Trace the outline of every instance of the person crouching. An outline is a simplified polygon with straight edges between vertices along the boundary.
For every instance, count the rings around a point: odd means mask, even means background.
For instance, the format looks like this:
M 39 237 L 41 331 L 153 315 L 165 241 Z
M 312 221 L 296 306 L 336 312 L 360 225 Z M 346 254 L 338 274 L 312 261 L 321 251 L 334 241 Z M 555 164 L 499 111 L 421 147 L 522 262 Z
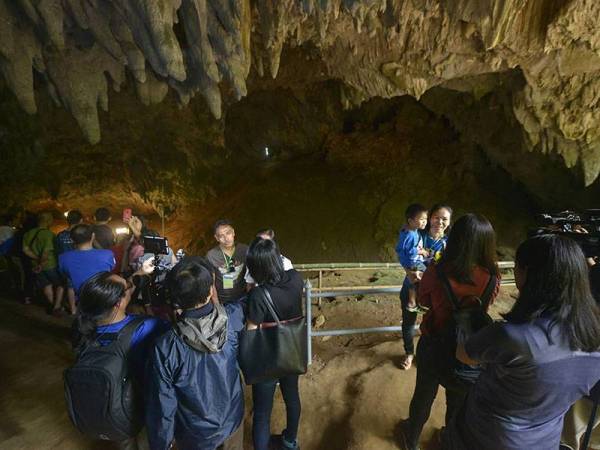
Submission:
M 210 299 L 214 297 L 214 280 L 211 263 L 200 257 L 186 257 L 174 267 L 169 274 L 167 282 L 174 303 L 183 311 L 177 322 L 170 331 L 157 340 L 148 367 L 146 393 L 146 421 L 150 446 L 156 450 L 169 449 L 174 439 L 179 450 L 243 450 L 243 427 L 244 401 L 241 381 L 237 362 L 238 336 L 243 327 L 243 313 L 241 305 L 234 303 L 223 305 Z

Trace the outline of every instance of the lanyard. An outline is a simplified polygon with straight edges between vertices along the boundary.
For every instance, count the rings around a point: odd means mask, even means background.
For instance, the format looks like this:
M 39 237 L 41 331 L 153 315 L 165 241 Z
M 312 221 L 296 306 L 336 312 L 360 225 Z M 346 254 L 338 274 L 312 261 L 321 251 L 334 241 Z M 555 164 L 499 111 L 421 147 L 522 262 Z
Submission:
M 235 267 L 234 264 L 235 247 L 234 247 L 232 256 L 227 255 L 227 254 L 221 250 L 222 253 L 224 258 L 225 266 L 226 269 L 229 270 L 233 267 Z

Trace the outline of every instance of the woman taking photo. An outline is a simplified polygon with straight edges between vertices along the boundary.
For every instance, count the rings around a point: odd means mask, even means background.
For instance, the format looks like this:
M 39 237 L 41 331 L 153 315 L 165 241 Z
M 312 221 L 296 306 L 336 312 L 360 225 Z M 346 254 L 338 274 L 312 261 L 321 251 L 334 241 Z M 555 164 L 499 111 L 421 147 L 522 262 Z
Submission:
M 464 346 L 457 347 L 457 358 L 466 363 L 485 362 L 485 369 L 450 429 L 447 448 L 465 449 L 510 450 L 533 448 L 543 450 L 558 449 L 565 414 L 571 405 L 588 392 L 600 378 L 600 323 L 599 312 L 590 291 L 587 267 L 583 252 L 575 242 L 565 237 L 554 235 L 543 235 L 528 239 L 517 250 L 515 268 L 515 280 L 519 296 L 511 311 L 505 315 L 506 323 L 497 323 L 485 328 L 471 337 Z
M 455 296 L 459 299 L 469 296 L 475 296 L 481 298 L 492 277 L 496 277 L 496 283 L 489 303 L 493 302 L 498 292 L 499 280 L 496 259 L 495 233 L 489 221 L 481 215 L 467 214 L 459 219 L 454 225 L 449 235 L 446 248 L 439 262 L 430 266 L 424 274 L 419 287 L 418 303 L 429 308 L 423 319 L 420 328 L 422 334 L 417 347 L 417 373 L 415 389 L 410 405 L 409 418 L 400 424 L 399 437 L 401 448 L 408 450 L 417 450 L 421 432 L 430 415 L 432 405 L 440 385 L 446 388 L 446 423 L 453 416 L 463 403 L 467 388 L 456 381 L 453 371 L 453 358 L 446 355 L 445 331 L 452 318 L 453 307 L 438 273 L 443 271 Z
M 268 239 L 256 238 L 250 246 L 246 259 L 248 269 L 257 286 L 252 289 L 248 296 L 247 329 L 251 330 L 261 326 L 273 325 L 276 320 L 269 312 L 264 299 L 262 289 L 268 290 L 280 320 L 284 321 L 302 317 L 302 298 L 303 282 L 299 273 L 294 270 L 284 271 L 282 257 L 275 241 Z M 254 450 L 268 450 L 269 445 L 288 450 L 298 449 L 297 438 L 301 408 L 298 386 L 298 375 L 292 375 L 259 383 L 252 384 L 252 392 L 254 408 L 253 429 Z M 278 381 L 286 407 L 287 425 L 281 435 L 270 436 L 270 421 L 275 390 Z
M 423 248 L 428 251 L 429 255 L 425 262 L 426 265 L 438 260 L 441 256 L 445 248 L 447 240 L 447 232 L 449 228 L 452 214 L 452 208 L 442 204 L 436 204 L 430 209 L 428 217 L 428 224 L 423 237 Z M 400 295 L 402 310 L 402 328 L 403 342 L 405 353 L 402 358 L 400 365 L 400 369 L 407 370 L 411 368 L 414 357 L 414 341 L 415 331 L 414 327 L 417 317 L 417 312 L 412 312 L 408 310 L 409 297 L 408 293 L 409 289 L 408 279 L 416 275 L 409 273 L 403 283 Z M 416 279 L 410 281 L 416 281 Z

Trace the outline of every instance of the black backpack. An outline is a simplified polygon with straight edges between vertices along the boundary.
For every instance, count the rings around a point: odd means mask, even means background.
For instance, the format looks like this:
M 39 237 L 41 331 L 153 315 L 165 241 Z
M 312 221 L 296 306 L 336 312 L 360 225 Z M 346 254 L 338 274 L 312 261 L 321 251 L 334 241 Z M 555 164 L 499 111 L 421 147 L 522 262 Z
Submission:
M 135 317 L 117 333 L 105 333 L 98 336 L 105 340 L 113 340 L 107 346 L 101 346 L 97 338 L 79 351 L 75 364 L 64 371 L 64 382 L 66 403 L 71 421 L 80 432 L 93 439 L 120 441 L 136 436 L 143 426 L 142 397 L 136 381 L 132 377 L 128 356 L 132 336 L 145 317 Z
M 493 319 L 487 313 L 492 294 L 497 282 L 497 276 L 491 275 L 481 297 L 469 296 L 458 299 L 452 290 L 449 280 L 440 268 L 436 267 L 437 274 L 445 290 L 447 298 L 450 302 L 453 310 L 451 318 L 443 332 L 443 341 L 447 350 L 451 368 L 455 377 L 460 383 L 469 385 L 475 383 L 481 372 L 481 367 L 464 364 L 455 357 L 457 342 L 464 342 L 473 334 L 484 327 L 493 323 Z

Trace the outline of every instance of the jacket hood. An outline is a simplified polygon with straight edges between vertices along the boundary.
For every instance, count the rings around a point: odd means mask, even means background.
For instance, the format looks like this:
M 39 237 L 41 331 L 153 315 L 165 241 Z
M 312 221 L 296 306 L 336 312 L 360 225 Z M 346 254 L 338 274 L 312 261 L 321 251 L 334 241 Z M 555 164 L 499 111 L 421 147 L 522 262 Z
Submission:
M 224 307 L 217 302 L 211 312 L 204 316 L 196 318 L 194 317 L 180 317 L 175 326 L 175 331 L 187 345 L 198 351 L 206 353 L 215 353 L 221 351 L 227 340 L 227 329 L 228 317 Z

